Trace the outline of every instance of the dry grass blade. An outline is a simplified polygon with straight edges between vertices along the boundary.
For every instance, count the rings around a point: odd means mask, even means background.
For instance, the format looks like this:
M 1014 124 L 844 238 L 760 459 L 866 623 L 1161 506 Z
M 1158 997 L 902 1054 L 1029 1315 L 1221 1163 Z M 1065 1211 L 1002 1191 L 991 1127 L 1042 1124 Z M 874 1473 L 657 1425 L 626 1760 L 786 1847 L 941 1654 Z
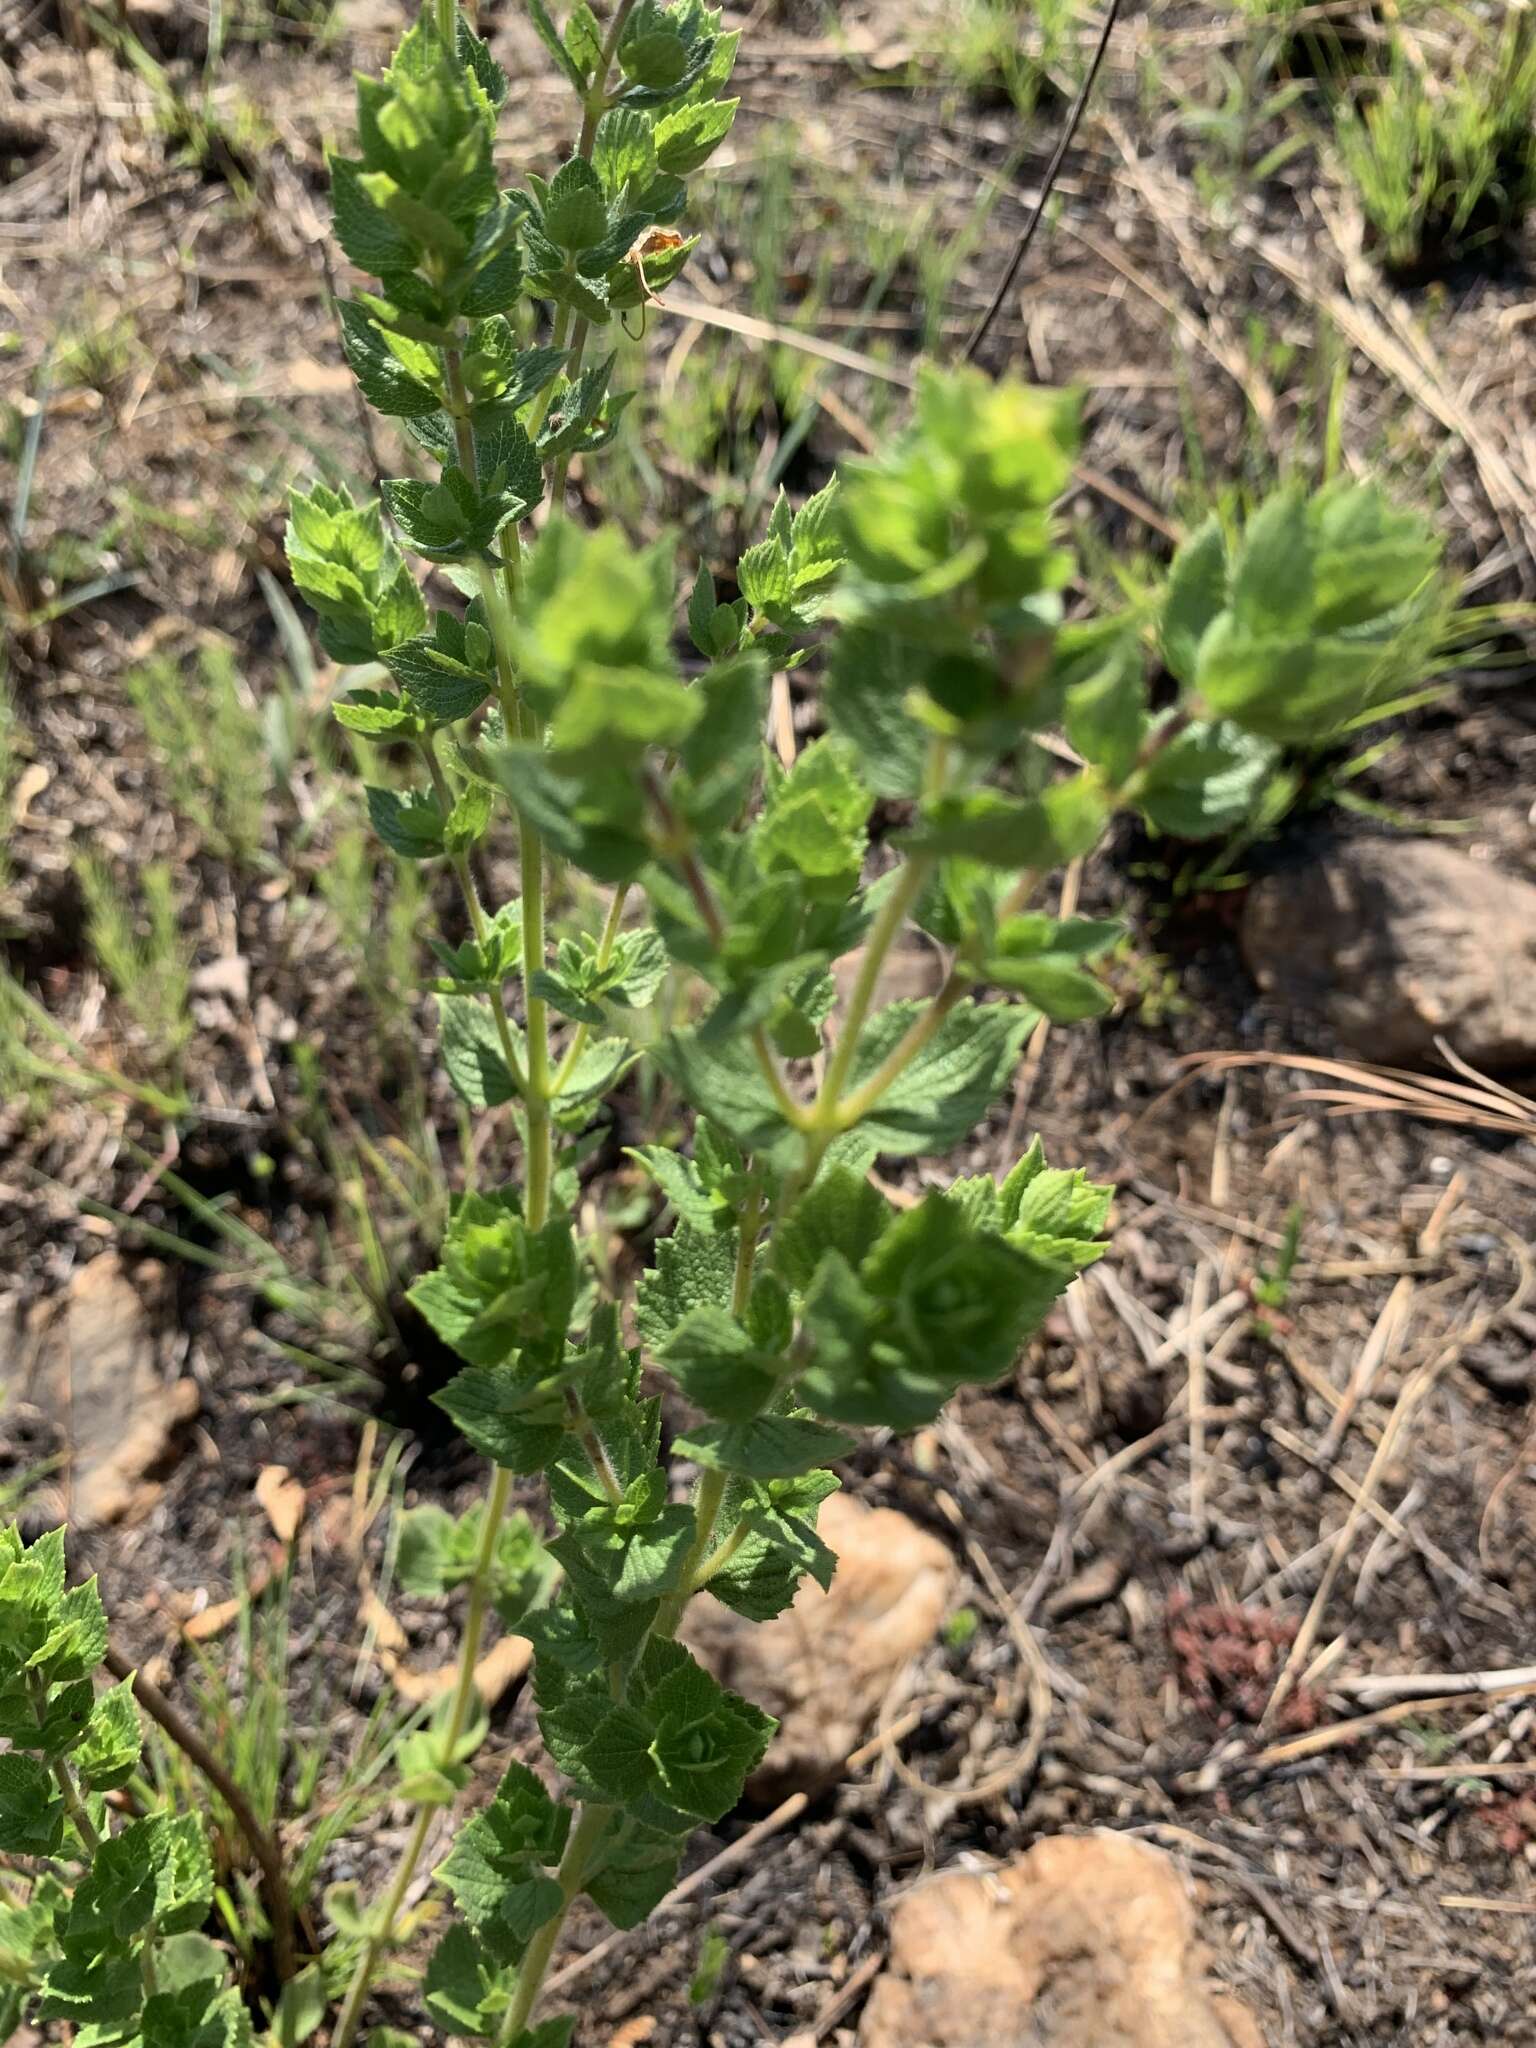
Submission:
M 1333 1104 L 1333 1113 L 1401 1112 L 1456 1125 L 1510 1135 L 1536 1138 L 1536 1103 L 1478 1075 L 1475 1085 L 1404 1070 L 1311 1055 L 1286 1053 L 1222 1051 L 1187 1055 L 1176 1062 L 1180 1076 L 1150 1104 L 1137 1123 L 1148 1122 L 1194 1080 L 1243 1067 L 1285 1067 L 1344 1084 L 1335 1088 L 1299 1089 L 1287 1096 L 1287 1102 Z M 1472 1075 L 1476 1071 L 1458 1061 L 1458 1071 Z

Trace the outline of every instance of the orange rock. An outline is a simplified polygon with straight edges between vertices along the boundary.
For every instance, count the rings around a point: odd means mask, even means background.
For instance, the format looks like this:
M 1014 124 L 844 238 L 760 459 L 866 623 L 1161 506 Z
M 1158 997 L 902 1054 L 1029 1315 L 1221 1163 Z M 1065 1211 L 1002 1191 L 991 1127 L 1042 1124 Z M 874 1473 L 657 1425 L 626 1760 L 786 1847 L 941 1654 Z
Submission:
M 892 1913 L 890 1962 L 868 1999 L 859 2033 L 860 2048 L 1266 2048 L 1257 2024 L 1240 2004 L 1208 1984 L 1206 1951 L 1197 1939 L 1193 1910 L 1176 1865 L 1163 1853 L 1128 1837 L 1104 1833 L 1044 1840 L 1001 1872 L 948 1874 L 907 1893 Z

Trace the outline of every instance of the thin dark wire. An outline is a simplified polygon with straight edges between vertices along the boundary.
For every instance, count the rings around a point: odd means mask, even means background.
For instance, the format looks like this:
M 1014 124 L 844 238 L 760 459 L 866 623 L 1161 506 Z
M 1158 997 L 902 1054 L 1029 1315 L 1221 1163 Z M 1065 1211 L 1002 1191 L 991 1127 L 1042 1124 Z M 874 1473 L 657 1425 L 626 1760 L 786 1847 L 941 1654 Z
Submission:
M 1046 171 L 1039 197 L 992 299 L 965 346 L 961 360 L 971 363 L 1014 284 L 1042 219 L 1048 201 L 1076 135 L 1103 62 L 1120 9 L 1121 0 L 1109 0 L 1094 56 Z

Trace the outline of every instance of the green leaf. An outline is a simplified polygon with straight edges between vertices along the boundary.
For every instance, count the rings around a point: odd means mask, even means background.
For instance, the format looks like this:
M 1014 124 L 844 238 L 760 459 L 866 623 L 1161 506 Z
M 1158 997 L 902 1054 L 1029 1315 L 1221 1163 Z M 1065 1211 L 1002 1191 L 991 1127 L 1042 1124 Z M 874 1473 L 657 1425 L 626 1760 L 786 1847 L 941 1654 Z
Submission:
M 690 1309 L 656 1353 L 688 1398 L 717 1419 L 740 1423 L 757 1415 L 777 1394 L 784 1369 L 781 1361 L 760 1348 L 727 1309 L 713 1304 Z
M 648 1349 L 658 1353 L 672 1333 L 694 1309 L 704 1307 L 729 1308 L 735 1268 L 735 1236 L 683 1226 L 655 1245 L 655 1264 L 640 1276 L 636 1300 L 636 1325 Z
M 1303 493 L 1291 488 L 1267 500 L 1248 523 L 1232 570 L 1231 615 L 1246 635 L 1305 634 L 1312 621 L 1314 585 L 1314 547 Z M 1205 668 L 1205 645 L 1202 641 L 1199 667 Z
M 562 40 L 542 0 L 525 0 L 530 18 L 542 42 L 559 69 L 573 87 L 580 93 L 584 90 L 591 67 L 577 62 Z M 587 11 L 578 7 L 577 13 Z
M 146 1999 L 140 2022 L 142 2048 L 249 2048 L 253 2038 L 250 2019 L 237 1990 L 224 1987 L 220 1979 L 191 1982 L 173 1990 L 159 1990 Z
M 104 1839 L 94 1853 L 89 1872 L 75 1889 L 63 1935 L 70 1950 L 98 1952 L 127 1940 L 149 1925 L 156 1913 L 160 1875 L 161 1835 L 170 1822 L 162 1817 L 134 1821 L 115 1835 Z
M 1022 1043 L 1038 1018 L 1032 1008 L 962 1002 L 949 1012 L 937 1030 L 857 1126 L 858 1135 L 878 1153 L 901 1155 L 946 1151 L 966 1137 L 1004 1092 Z M 900 1042 L 925 1006 L 908 1000 L 889 1006 L 874 1016 L 861 1037 L 852 1075 L 854 1088 L 871 1076 Z
M 816 741 L 800 753 L 791 771 L 771 794 L 754 837 L 754 853 L 763 873 L 789 870 L 802 876 L 812 893 L 846 894 L 856 880 L 866 847 L 866 826 L 872 797 L 859 777 L 852 748 L 838 739 Z
M 356 302 L 342 302 L 337 306 L 345 352 L 362 394 L 374 408 L 387 416 L 408 418 L 437 410 L 444 400 L 432 374 L 432 355 L 428 349 L 382 330 Z
M 911 693 L 922 685 L 922 665 L 918 652 L 902 634 L 852 624 L 839 633 L 832 647 L 823 702 L 830 727 L 854 746 L 864 775 L 877 794 L 890 797 L 916 796 L 922 785 L 928 737 L 908 708 Z
M 1197 673 L 1200 644 L 1208 628 L 1226 606 L 1228 569 L 1226 545 L 1220 521 L 1213 512 L 1179 546 L 1171 563 L 1160 625 L 1161 650 L 1168 669 L 1182 683 L 1192 687 Z
M 11 1751 L 0 1753 L 0 1853 L 28 1856 L 50 1856 L 60 1848 L 63 1837 L 64 1806 L 51 1774 L 41 1760 Z
M 41 1999 L 33 2015 L 40 2023 L 59 2019 L 73 2024 L 78 2031 L 88 2025 L 97 2030 L 97 2041 L 110 2038 L 106 2031 L 112 2023 L 130 2021 L 138 2015 L 144 1995 L 140 1966 L 136 1955 L 86 1959 L 67 1957 L 51 1965 L 41 1985 Z
M 213 1902 L 214 1877 L 210 1853 L 200 1818 L 187 1813 L 142 1823 L 154 1830 L 149 1846 L 155 1872 L 154 1922 L 159 1934 L 170 1934 L 200 1926 Z
M 562 164 L 550 181 L 543 202 L 543 227 L 551 242 L 568 251 L 581 251 L 601 241 L 609 224 L 601 180 L 591 164 L 575 156 Z
M 604 113 L 598 123 L 593 142 L 592 165 L 609 197 L 617 197 L 628 183 L 642 190 L 655 177 L 658 161 L 652 121 L 643 111 L 619 106 Z
M 918 825 L 904 840 L 910 849 L 932 856 L 957 856 L 1011 869 L 1048 871 L 1092 849 L 1108 820 L 1108 802 L 1096 777 L 1083 773 L 1054 784 L 1041 798 L 1015 799 L 993 792 L 930 798 L 921 805 Z
M 825 1169 L 774 1230 L 767 1252 L 772 1267 L 794 1291 L 801 1292 L 808 1286 L 826 1250 L 837 1250 L 856 1269 L 870 1253 L 894 1215 L 889 1203 L 865 1176 L 839 1164 Z
M 460 1373 L 431 1398 L 444 1410 L 474 1448 L 502 1468 L 517 1473 L 539 1472 L 557 1455 L 566 1432 L 563 1417 L 552 1421 L 529 1413 L 525 1387 L 508 1373 L 491 1368 L 472 1368 Z
M 645 1711 L 654 1730 L 649 1749 L 663 1798 L 681 1811 L 707 1821 L 719 1820 L 739 1801 L 746 1778 L 763 1757 L 777 1725 L 771 1717 L 721 1686 L 689 1657 L 658 1684 L 645 1700 Z
M 644 1922 L 676 1884 L 682 1846 L 676 1836 L 620 1815 L 600 1846 L 600 1860 L 584 1881 L 587 1894 L 615 1927 L 628 1930 Z
M 370 197 L 360 180 L 365 167 L 360 161 L 329 155 L 334 230 L 345 255 L 360 269 L 376 277 L 413 267 L 412 244 L 386 211 Z
M 518 1097 L 517 1082 L 505 1063 L 498 1026 L 487 1004 L 478 997 L 465 995 L 439 995 L 438 1000 L 443 1060 L 456 1094 L 471 1108 L 481 1111 Z
M 1138 782 L 1135 801 L 1152 825 L 1179 838 L 1197 840 L 1233 830 L 1247 819 L 1279 762 L 1273 745 L 1226 722 L 1193 724 L 1153 757 Z
M 422 2002 L 429 2014 L 449 2036 L 482 2037 L 494 2031 L 494 2017 L 486 2007 L 499 1986 L 500 1973 L 466 1926 L 455 1922 L 448 1927 L 430 1956 L 422 1986 Z
M 104 1791 L 121 1787 L 132 1774 L 140 1758 L 142 1738 L 140 1721 L 130 1676 L 101 1694 L 95 1701 L 83 1738 L 73 1752 L 70 1765 L 80 1780 L 91 1790 Z
M 534 1774 L 520 1764 L 510 1765 L 492 1803 L 460 1830 L 453 1847 L 436 1874 L 452 1894 L 467 1922 L 506 1960 L 562 1907 L 562 1891 L 546 1871 L 559 1861 L 570 1828 L 570 1810 L 554 1802 Z
M 689 103 L 663 114 L 656 123 L 654 138 L 655 160 L 662 172 L 683 177 L 701 167 L 724 139 L 732 126 L 739 102 L 733 98 Z
M 438 725 L 467 718 L 496 687 L 489 637 L 482 626 L 466 627 L 450 615 L 439 611 L 435 635 L 414 637 L 385 652 L 384 665 L 405 691 L 412 705 L 427 720 Z
M 836 1560 L 815 1534 L 820 1503 L 839 1487 L 836 1477 L 827 1471 L 814 1471 L 792 1480 L 767 1481 L 759 1490 L 766 1495 L 771 1514 L 757 1516 L 732 1558 L 708 1580 L 708 1593 L 749 1620 L 768 1621 L 791 1605 L 800 1582 L 808 1570 L 824 1589 L 830 1585 Z
M 317 2032 L 327 2015 L 329 2006 L 324 1973 L 320 1964 L 316 1963 L 299 1970 L 282 1988 L 273 2017 L 273 2030 L 278 2048 L 299 2048 Z
M 425 792 L 410 792 L 404 795 L 386 787 L 367 785 L 365 792 L 370 821 L 384 842 L 401 857 L 414 860 L 430 859 L 443 853 L 444 815 L 433 797 Z
M 1148 729 L 1146 684 L 1141 647 L 1135 636 L 1124 636 L 1113 646 L 1100 667 L 1067 690 L 1063 724 L 1069 740 L 1086 761 L 1099 769 L 1113 787 L 1121 785 L 1133 770 Z
M 421 723 L 407 701 L 396 695 L 368 690 L 351 690 L 332 706 L 332 716 L 345 728 L 371 738 L 388 739 L 414 737 L 422 728 Z
M 847 1456 L 856 1448 L 854 1439 L 805 1417 L 761 1415 L 746 1423 L 701 1426 L 673 1443 L 674 1454 L 710 1468 L 760 1479 L 792 1477 Z
M 704 1041 L 696 1028 L 667 1034 L 651 1051 L 656 1064 L 692 1106 L 711 1117 L 749 1150 L 769 1158 L 798 1140 L 786 1122 L 749 1046 L 738 1039 L 716 1044 Z

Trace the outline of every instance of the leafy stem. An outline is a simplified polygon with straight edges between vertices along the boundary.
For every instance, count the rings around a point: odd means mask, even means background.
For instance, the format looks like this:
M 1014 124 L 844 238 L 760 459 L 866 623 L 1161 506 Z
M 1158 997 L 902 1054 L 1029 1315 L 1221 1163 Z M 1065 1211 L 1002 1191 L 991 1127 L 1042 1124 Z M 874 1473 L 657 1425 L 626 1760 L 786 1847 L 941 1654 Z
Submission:
M 89 1814 L 67 1761 L 62 1755 L 49 1758 L 49 1769 L 59 1789 L 66 1812 L 89 1856 L 93 1857 L 101 1845 L 102 1837 Z M 40 1731 L 45 1726 L 48 1704 L 48 1687 L 41 1678 L 31 1678 L 28 1687 L 28 1696 Z
M 581 1890 L 594 1853 L 615 1811 L 611 1807 L 591 1804 L 579 1810 L 554 1878 L 562 1893 L 562 1903 L 553 1916 L 540 1927 L 530 1943 L 519 1968 L 515 1993 L 497 2033 L 498 2048 L 516 2041 L 532 2015 L 569 1910 Z
M 496 1545 L 510 1499 L 512 1475 L 498 1466 L 494 1471 L 485 1506 L 469 1592 L 454 1691 L 444 1729 L 440 1755 L 444 1765 L 451 1763 L 469 1718 L 475 1690 L 475 1672 L 489 1606 Z M 435 1806 L 421 1803 L 388 1890 L 357 1960 L 332 2042 L 332 2048 L 351 2048 L 379 1960 L 392 1945 L 405 1901 L 424 1850 Z

